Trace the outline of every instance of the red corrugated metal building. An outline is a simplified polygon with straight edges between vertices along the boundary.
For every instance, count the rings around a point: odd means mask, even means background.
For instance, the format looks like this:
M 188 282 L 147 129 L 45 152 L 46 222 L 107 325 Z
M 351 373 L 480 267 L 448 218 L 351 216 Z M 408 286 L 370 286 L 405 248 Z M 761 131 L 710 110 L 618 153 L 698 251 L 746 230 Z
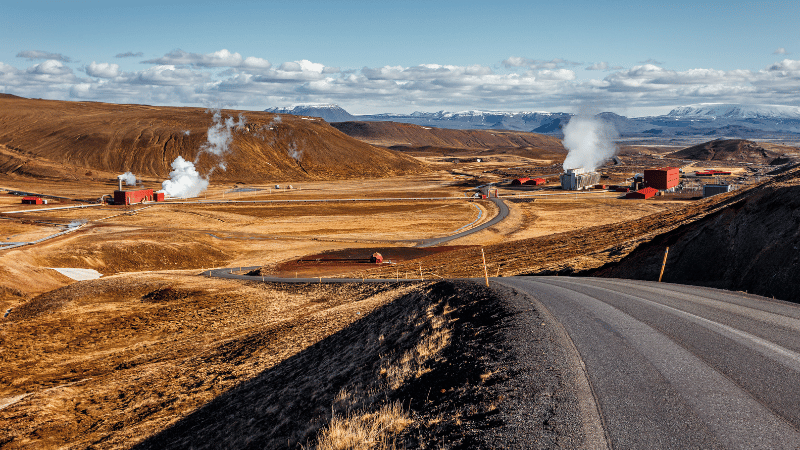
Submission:
M 163 192 L 155 192 L 153 195 L 153 200 L 157 202 L 163 202 L 165 199 L 165 193 Z
M 22 204 L 34 204 L 38 205 L 43 203 L 42 199 L 38 197 L 24 197 L 22 200 Z
M 662 168 L 644 170 L 644 182 L 646 186 L 661 190 L 665 190 L 677 186 L 680 182 L 680 170 L 676 167 L 664 167 Z
M 514 180 L 512 180 L 511 185 L 514 186 L 518 186 L 524 184 L 526 184 L 530 179 L 526 177 L 522 177 Z
M 122 191 L 118 190 L 114 191 L 114 204 L 119 205 L 129 205 L 153 200 L 153 189 L 143 189 L 141 190 Z
M 630 192 L 626 194 L 625 198 L 634 199 L 646 199 L 650 198 L 654 196 L 658 193 L 658 189 L 650 187 L 646 187 L 635 192 Z
M 546 180 L 542 178 L 535 178 L 533 179 L 526 179 L 528 180 L 523 183 L 526 185 L 534 185 L 534 186 L 538 185 L 542 185 L 546 183 Z

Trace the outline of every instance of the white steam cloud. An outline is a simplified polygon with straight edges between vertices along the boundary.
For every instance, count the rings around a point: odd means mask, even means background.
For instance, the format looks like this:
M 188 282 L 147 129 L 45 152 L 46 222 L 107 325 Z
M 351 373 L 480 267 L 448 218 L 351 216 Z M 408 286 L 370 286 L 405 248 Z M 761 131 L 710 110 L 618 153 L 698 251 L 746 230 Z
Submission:
M 137 179 L 135 175 L 131 172 L 126 172 L 126 173 L 119 175 L 118 174 L 118 179 L 122 180 L 126 185 L 131 186 L 135 186 L 137 183 Z
M 223 121 L 221 115 L 221 111 L 216 110 L 213 117 L 214 123 L 208 130 L 208 135 L 207 142 L 201 146 L 201 152 L 207 152 L 217 156 L 223 158 L 219 163 L 219 167 L 226 171 L 226 166 L 224 160 L 224 156 L 229 152 L 229 146 L 232 141 L 232 129 L 235 127 L 242 127 L 246 124 L 246 120 L 243 115 L 239 114 L 239 122 L 235 121 L 233 117 L 229 117 Z
M 303 154 L 303 150 L 298 148 L 295 142 L 293 142 L 289 144 L 287 151 L 289 156 L 290 156 L 294 159 L 299 162 Z
M 196 169 L 194 163 L 190 161 L 186 161 L 182 156 L 179 156 L 170 164 L 173 169 L 170 173 L 170 179 L 164 181 L 162 185 L 164 192 L 171 197 L 184 198 L 195 197 L 207 189 L 209 182 L 206 177 L 202 177 Z
M 234 127 L 243 127 L 247 120 L 240 113 L 238 122 L 232 117 L 223 120 L 220 110 L 215 110 L 213 117 L 213 123 L 208 130 L 207 142 L 200 147 L 200 151 L 194 161 L 187 161 L 180 155 L 170 164 L 173 169 L 170 173 L 170 178 L 162 183 L 163 190 L 169 197 L 184 198 L 196 197 L 208 188 L 210 176 L 218 166 L 226 171 L 225 157 L 230 151 L 230 145 L 232 141 L 232 131 Z M 209 153 L 218 157 L 217 166 L 211 168 L 207 174 L 201 175 L 196 168 L 195 165 L 203 153 Z
M 616 137 L 617 133 L 613 125 L 597 117 L 585 116 L 576 116 L 571 118 L 567 125 L 563 129 L 564 136 L 563 145 L 569 151 L 563 165 L 563 169 L 582 168 L 592 172 L 616 153 L 617 148 L 613 141 Z

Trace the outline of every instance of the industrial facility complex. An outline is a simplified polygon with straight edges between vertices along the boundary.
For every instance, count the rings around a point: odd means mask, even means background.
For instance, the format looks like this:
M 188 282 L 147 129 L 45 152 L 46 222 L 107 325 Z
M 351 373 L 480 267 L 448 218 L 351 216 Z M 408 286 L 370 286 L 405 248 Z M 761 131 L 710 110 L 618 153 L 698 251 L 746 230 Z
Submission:
M 684 176 L 682 169 L 678 167 L 661 167 L 657 168 L 645 169 L 643 173 L 636 173 L 629 180 L 630 184 L 617 185 L 599 184 L 600 178 L 609 178 L 597 172 L 586 170 L 582 168 L 569 169 L 560 176 L 561 189 L 575 191 L 589 189 L 606 189 L 616 192 L 625 193 L 624 198 L 633 199 L 648 199 L 666 192 L 676 192 L 676 190 L 685 188 L 680 179 Z M 733 185 L 719 183 L 703 185 L 703 198 L 733 190 Z M 705 177 L 731 175 L 731 172 L 712 169 L 695 171 L 694 177 Z M 541 180 L 544 185 L 544 179 L 517 178 L 511 182 L 510 186 L 535 185 L 541 184 L 533 180 Z

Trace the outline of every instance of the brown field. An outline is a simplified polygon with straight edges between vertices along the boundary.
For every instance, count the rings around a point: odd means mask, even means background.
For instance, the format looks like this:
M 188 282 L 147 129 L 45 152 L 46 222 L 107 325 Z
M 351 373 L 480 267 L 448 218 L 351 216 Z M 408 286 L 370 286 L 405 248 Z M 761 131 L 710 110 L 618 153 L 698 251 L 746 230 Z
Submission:
M 485 252 L 490 277 L 532 273 L 574 273 L 617 261 L 654 236 L 701 219 L 738 201 L 771 167 L 749 161 L 695 161 L 694 167 L 731 168 L 743 184 L 738 192 L 698 201 L 694 192 L 639 201 L 621 199 L 619 194 L 593 191 L 563 194 L 552 175 L 546 188 L 497 188 L 511 211 L 506 220 L 477 233 L 426 250 L 415 246 L 422 239 L 447 236 L 490 220 L 499 211 L 492 201 L 467 199 L 475 186 L 525 175 L 551 175 L 560 169 L 564 149 L 552 138 L 529 133 L 483 132 L 445 132 L 400 124 L 377 126 L 350 125 L 349 136 L 323 122 L 286 117 L 272 142 L 255 136 L 256 128 L 238 130 L 229 170 L 213 178 L 210 188 L 197 199 L 125 207 L 104 205 L 70 209 L 46 209 L 89 204 L 117 188 L 116 174 L 129 170 L 140 171 L 144 187 L 159 189 L 173 157 L 184 151 L 193 157 L 205 137 L 210 115 L 199 109 L 38 101 L 0 96 L 0 187 L 5 191 L 21 191 L 53 196 L 47 206 L 20 205 L 20 196 L 0 193 L 0 243 L 37 240 L 60 231 L 71 223 L 84 223 L 77 231 L 33 245 L 0 251 L 0 406 L 0 448 L 127 448 L 158 433 L 272 368 L 293 359 L 333 335 L 349 329 L 364 316 L 403 298 L 402 316 L 378 326 L 371 347 L 381 362 L 380 389 L 417 377 L 448 343 L 448 305 L 426 296 L 430 285 L 270 285 L 202 277 L 203 269 L 260 267 L 255 273 L 286 276 L 413 278 L 482 277 L 481 249 Z M 604 166 L 609 182 L 622 182 L 645 168 L 688 163 L 663 157 L 677 149 L 652 146 L 640 150 L 628 146 L 621 166 Z M 341 422 L 318 423 L 298 431 L 281 412 L 281 395 L 303 397 L 288 386 L 263 405 L 296 445 L 328 439 Z M 285 152 L 289 141 L 306 138 L 308 161 L 301 170 Z M 103 275 L 99 280 L 73 281 L 50 268 L 95 269 Z M 312 406 L 330 417 L 335 394 L 321 386 Z M 273 115 L 247 112 L 249 125 L 261 127 L 272 122 Z M 393 405 L 380 409 L 403 426 L 406 416 Z M 391 264 L 374 265 L 363 260 L 380 251 Z M 375 146 L 405 146 L 406 154 Z M 413 349 L 418 353 L 410 361 L 398 362 Z M 371 415 L 337 415 L 359 421 Z M 356 353 L 362 343 L 356 339 L 348 351 Z M 382 330 L 397 339 L 384 342 Z M 43 118 L 35 127 L 32 117 L 38 113 Z

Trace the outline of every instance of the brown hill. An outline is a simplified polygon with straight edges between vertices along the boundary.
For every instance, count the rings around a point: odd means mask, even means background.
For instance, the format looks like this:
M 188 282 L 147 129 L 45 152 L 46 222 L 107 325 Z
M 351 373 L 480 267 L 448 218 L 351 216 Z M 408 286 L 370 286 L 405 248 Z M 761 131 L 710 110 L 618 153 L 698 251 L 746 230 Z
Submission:
M 668 157 L 673 158 L 706 161 L 728 161 L 762 163 L 768 163 L 780 156 L 780 153 L 767 149 L 755 142 L 741 139 L 733 139 L 731 140 L 716 140 L 700 144 L 669 154 Z
M 648 243 L 641 245 L 615 265 L 598 270 L 597 276 L 650 280 L 657 280 L 666 247 L 670 249 L 662 281 L 743 291 L 793 301 L 800 301 L 800 194 L 800 169 L 795 169 L 741 196 L 740 200 L 728 207 L 697 221 L 658 236 Z
M 439 152 L 447 150 L 471 150 L 475 151 L 492 150 L 538 158 L 563 157 L 567 153 L 559 138 L 534 133 L 513 131 L 465 130 L 444 129 L 393 122 L 340 122 L 331 124 L 347 135 L 371 144 L 389 147 L 400 150 Z
M 118 173 L 129 171 L 144 177 L 167 177 L 171 169 L 170 164 L 179 154 L 188 160 L 194 160 L 207 140 L 208 129 L 213 123 L 212 113 L 201 108 L 165 107 L 27 99 L 3 94 L 0 98 L 0 143 L 6 147 L 0 154 L 0 166 L 5 172 L 37 176 L 58 176 L 71 173 L 75 167 Z M 425 165 L 409 156 L 387 149 L 370 145 L 345 135 L 321 120 L 288 115 L 282 116 L 263 112 L 222 110 L 222 118 L 244 116 L 247 124 L 232 128 L 231 152 L 225 159 L 227 170 L 215 170 L 211 181 L 263 182 L 267 180 L 294 179 L 332 179 L 358 177 L 379 177 L 425 170 Z M 215 158 L 202 157 L 197 164 L 202 173 L 216 164 Z M 26 173 L 25 166 L 47 166 L 48 170 L 39 169 Z M 52 172 L 51 167 L 67 166 L 60 173 Z

